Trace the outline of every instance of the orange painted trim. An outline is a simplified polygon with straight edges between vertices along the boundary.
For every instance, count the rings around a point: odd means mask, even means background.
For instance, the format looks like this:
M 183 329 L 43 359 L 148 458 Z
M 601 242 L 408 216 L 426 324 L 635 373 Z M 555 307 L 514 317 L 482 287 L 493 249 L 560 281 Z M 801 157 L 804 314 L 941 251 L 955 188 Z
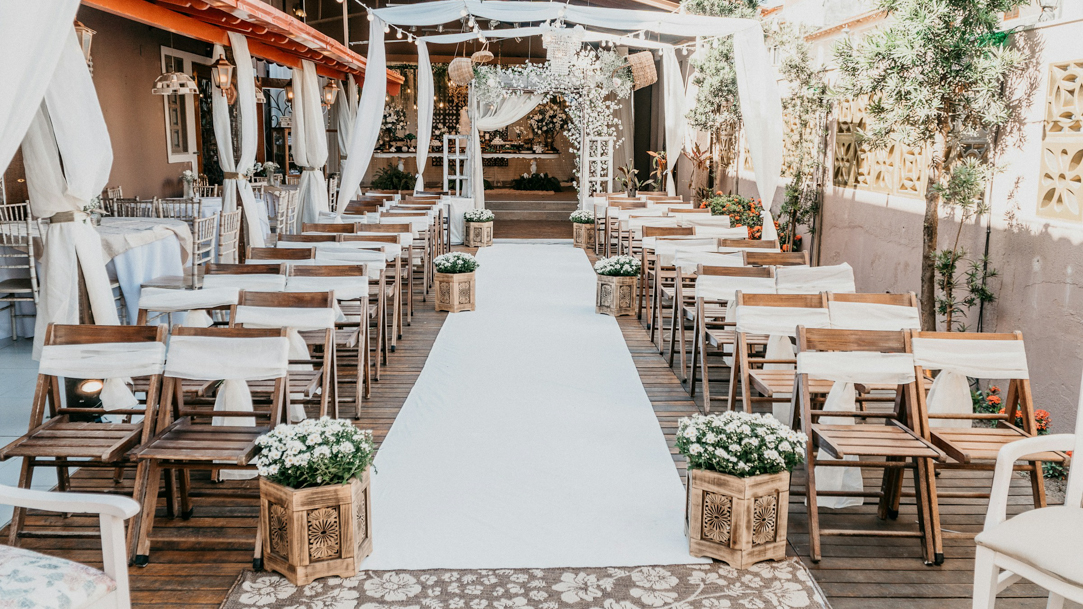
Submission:
M 125 18 L 177 34 L 213 44 L 220 44 L 228 46 L 228 37 L 225 30 L 143 0 L 82 0 L 82 4 Z

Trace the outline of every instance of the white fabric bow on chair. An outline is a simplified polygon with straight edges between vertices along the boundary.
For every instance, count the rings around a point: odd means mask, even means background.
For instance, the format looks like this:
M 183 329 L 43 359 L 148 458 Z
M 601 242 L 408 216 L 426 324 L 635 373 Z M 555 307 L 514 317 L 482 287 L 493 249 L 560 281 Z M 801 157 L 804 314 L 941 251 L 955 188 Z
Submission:
M 142 342 L 138 343 L 112 343 L 49 345 L 43 347 L 39 367 L 39 374 L 78 379 L 103 379 L 103 387 L 99 396 L 105 410 L 119 410 L 134 408 L 139 402 L 127 385 L 131 377 L 154 375 L 162 372 L 166 348 L 161 342 Z
M 923 368 L 930 370 L 940 370 L 927 396 L 929 414 L 968 414 L 974 412 L 968 377 L 991 379 L 1027 379 L 1029 374 L 1023 340 L 982 340 L 914 338 L 912 342 L 915 362 Z M 966 419 L 931 419 L 930 426 L 945 428 L 971 428 L 971 421 Z

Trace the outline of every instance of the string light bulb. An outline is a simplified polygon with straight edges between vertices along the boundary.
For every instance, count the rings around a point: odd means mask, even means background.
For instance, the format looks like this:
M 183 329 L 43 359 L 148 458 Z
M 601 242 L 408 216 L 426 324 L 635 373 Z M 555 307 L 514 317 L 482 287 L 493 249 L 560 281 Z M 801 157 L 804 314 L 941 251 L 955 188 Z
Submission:
M 466 7 L 464 6 L 461 10 L 460 12 L 460 16 L 463 17 L 467 17 L 468 13 L 468 11 Z
M 372 11 L 370 10 L 369 9 L 367 16 L 368 21 L 372 22 L 374 19 L 374 15 Z
M 396 33 L 396 38 L 401 39 L 403 38 L 403 34 L 402 30 L 396 28 L 397 32 Z
M 390 32 L 390 28 L 388 24 L 385 23 L 383 30 L 385 34 Z

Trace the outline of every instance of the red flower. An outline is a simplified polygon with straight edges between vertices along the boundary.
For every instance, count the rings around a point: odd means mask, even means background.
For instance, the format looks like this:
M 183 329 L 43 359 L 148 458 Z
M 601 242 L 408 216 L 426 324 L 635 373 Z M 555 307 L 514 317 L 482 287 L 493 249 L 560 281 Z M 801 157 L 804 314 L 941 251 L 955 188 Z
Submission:
M 1001 397 L 994 395 L 990 395 L 986 398 L 988 403 L 993 405 L 997 405 L 1001 403 Z

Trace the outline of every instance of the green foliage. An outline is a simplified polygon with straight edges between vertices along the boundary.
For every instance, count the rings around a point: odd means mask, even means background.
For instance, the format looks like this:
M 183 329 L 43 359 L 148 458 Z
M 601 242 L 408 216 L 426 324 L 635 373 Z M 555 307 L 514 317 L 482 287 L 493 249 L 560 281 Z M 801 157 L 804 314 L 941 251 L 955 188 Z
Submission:
M 890 11 L 892 19 L 887 26 L 869 33 L 856 44 L 846 37 L 835 49 L 841 75 L 840 92 L 847 97 L 872 96 L 867 110 L 870 121 L 867 136 L 880 146 L 892 138 L 914 146 L 934 141 L 937 134 L 953 123 L 969 132 L 1005 123 L 1009 116 L 1008 101 L 1002 92 L 1002 83 L 1023 58 L 1020 52 L 1005 46 L 1007 38 L 998 31 L 1002 14 L 1018 6 L 1027 4 L 1029 0 L 880 0 L 878 7 Z
M 558 178 L 552 177 L 547 173 L 539 174 L 535 173 L 528 176 L 525 175 L 515 179 L 512 183 L 513 190 L 528 191 L 544 191 L 561 192 L 561 186 Z
M 731 37 L 714 39 L 712 45 L 702 51 L 701 58 L 692 62 L 696 72 L 693 83 L 700 88 L 696 106 L 691 109 L 687 115 L 689 126 L 705 131 L 715 133 L 740 121 L 740 112 L 734 58 L 734 51 Z M 697 15 L 742 18 L 756 18 L 760 0 L 685 0 L 681 3 L 684 12 Z
M 762 233 L 762 200 L 747 198 L 742 196 L 717 193 L 701 203 L 701 207 L 710 207 L 712 215 L 717 216 L 726 215 L 730 217 L 730 226 L 735 227 L 748 227 L 750 238 L 759 239 Z
M 372 181 L 372 188 L 378 190 L 412 190 L 416 183 L 416 175 L 404 171 L 400 171 L 396 166 L 388 166 L 379 170 Z
M 630 165 L 618 167 L 615 179 L 622 190 L 627 191 L 632 190 L 636 191 L 640 190 L 649 184 L 651 180 L 638 180 L 638 170 Z

